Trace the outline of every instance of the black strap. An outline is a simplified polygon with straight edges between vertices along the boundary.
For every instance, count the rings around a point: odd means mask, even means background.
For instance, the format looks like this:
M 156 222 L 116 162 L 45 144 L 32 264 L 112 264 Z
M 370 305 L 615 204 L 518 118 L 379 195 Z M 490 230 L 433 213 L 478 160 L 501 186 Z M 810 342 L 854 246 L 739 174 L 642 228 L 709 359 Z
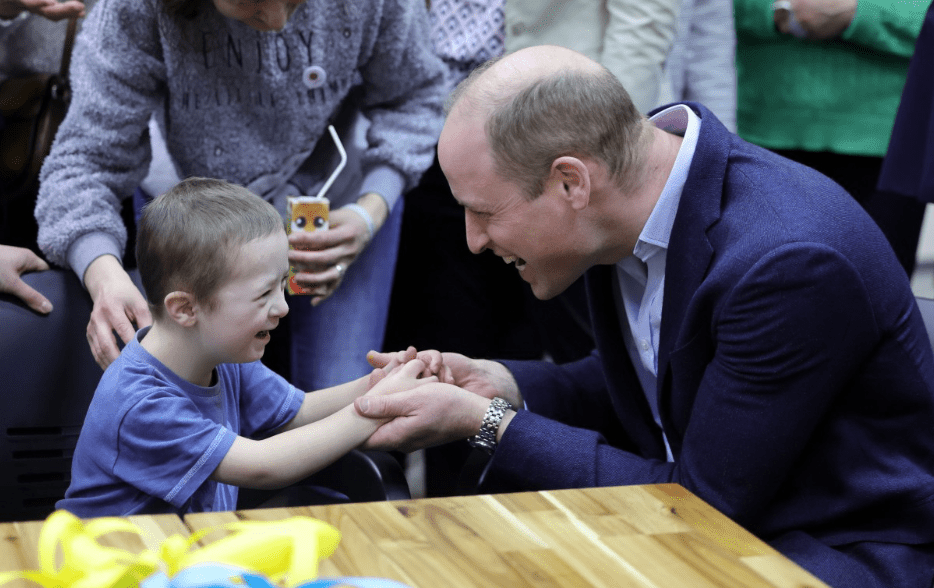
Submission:
M 77 17 L 72 17 L 69 21 L 65 41 L 59 74 L 63 79 L 67 80 L 72 52 L 77 28 Z

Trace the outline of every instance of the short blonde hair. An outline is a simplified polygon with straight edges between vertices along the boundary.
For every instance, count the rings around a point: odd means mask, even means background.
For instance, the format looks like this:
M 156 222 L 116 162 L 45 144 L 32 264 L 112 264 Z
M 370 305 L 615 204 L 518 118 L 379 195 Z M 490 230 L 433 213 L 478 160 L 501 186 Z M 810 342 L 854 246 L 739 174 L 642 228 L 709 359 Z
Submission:
M 141 278 L 154 317 L 162 317 L 164 299 L 167 294 L 180 290 L 189 293 L 212 308 L 214 295 L 230 273 L 234 252 L 245 243 L 284 230 L 283 219 L 271 204 L 242 187 L 222 180 L 194 177 L 183 181 L 145 206 L 138 226 L 136 255 Z

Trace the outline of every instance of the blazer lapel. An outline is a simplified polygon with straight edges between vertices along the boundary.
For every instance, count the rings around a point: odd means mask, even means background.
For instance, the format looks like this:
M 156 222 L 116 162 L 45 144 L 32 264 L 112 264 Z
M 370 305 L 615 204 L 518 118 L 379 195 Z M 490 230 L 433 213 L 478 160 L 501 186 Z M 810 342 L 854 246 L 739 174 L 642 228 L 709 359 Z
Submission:
M 727 159 L 730 147 L 731 135 L 708 109 L 698 104 L 688 103 L 702 119 L 698 143 L 679 204 L 671 235 L 666 261 L 666 270 L 659 344 L 658 382 L 659 406 L 664 425 L 669 428 L 665 420 L 671 392 L 670 357 L 676 346 L 689 342 L 692 333 L 682 333 L 682 326 L 691 301 L 706 274 L 713 255 L 713 248 L 707 237 L 707 231 L 719 218 Z M 669 434 L 669 443 L 675 456 L 680 448 L 680 441 Z

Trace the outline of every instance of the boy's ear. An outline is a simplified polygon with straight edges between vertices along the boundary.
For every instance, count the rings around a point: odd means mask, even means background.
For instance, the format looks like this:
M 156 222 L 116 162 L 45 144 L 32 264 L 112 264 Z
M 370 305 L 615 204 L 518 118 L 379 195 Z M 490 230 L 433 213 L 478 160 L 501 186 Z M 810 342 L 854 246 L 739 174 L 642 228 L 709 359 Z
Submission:
M 164 303 L 167 316 L 182 326 L 186 327 L 193 326 L 197 321 L 197 307 L 193 295 L 187 292 L 181 291 L 173 291 L 164 297 Z

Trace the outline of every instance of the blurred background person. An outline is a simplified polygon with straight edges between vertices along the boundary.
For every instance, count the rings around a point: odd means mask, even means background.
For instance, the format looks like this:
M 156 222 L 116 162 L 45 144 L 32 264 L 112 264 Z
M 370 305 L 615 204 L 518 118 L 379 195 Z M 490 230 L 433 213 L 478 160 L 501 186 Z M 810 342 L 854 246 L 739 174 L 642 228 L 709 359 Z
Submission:
M 731 2 L 720 0 L 682 0 L 679 12 L 674 40 L 665 62 L 664 84 L 670 85 L 670 94 L 662 94 L 654 107 L 673 102 L 688 101 L 699 102 L 711 110 L 730 132 L 736 132 L 737 88 L 735 59 L 736 55 L 736 33 Z
M 742 138 L 820 171 L 844 187 L 874 218 L 880 216 L 873 196 L 911 58 L 926 8 L 923 3 L 894 0 L 789 0 L 770 3 L 759 0 L 734 0 L 737 33 L 738 133 Z M 913 266 L 914 250 L 909 253 Z
M 644 114 L 662 101 L 669 102 L 672 92 L 664 73 L 665 62 L 675 37 L 681 0 L 507 0 L 505 7 L 506 53 L 536 45 L 557 45 L 573 49 L 602 64 L 618 78 L 630 94 L 638 110 Z
M 910 64 L 892 132 L 879 177 L 878 192 L 872 202 L 871 211 L 897 253 L 902 264 L 910 276 L 914 269 L 926 204 L 934 201 L 934 2 L 926 12 Z

